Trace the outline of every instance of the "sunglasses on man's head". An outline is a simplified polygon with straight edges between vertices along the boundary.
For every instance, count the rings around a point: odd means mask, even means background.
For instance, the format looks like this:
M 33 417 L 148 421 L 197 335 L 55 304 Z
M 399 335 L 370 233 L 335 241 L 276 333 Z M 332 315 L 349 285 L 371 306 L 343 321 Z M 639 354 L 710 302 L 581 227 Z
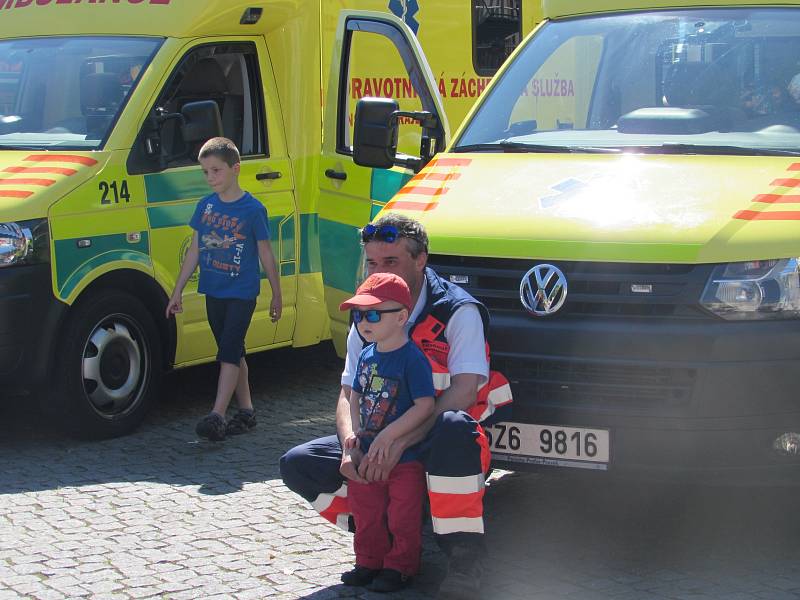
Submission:
M 398 237 L 398 230 L 395 226 L 391 225 L 376 226 L 368 223 L 361 231 L 362 242 L 365 243 L 376 240 L 391 243 L 395 242 Z
M 392 313 L 401 311 L 404 308 L 400 307 L 401 308 L 385 309 L 370 309 L 366 310 L 352 309 L 351 313 L 352 313 L 354 323 L 359 323 L 364 319 L 369 323 L 378 323 L 381 319 L 383 313 Z

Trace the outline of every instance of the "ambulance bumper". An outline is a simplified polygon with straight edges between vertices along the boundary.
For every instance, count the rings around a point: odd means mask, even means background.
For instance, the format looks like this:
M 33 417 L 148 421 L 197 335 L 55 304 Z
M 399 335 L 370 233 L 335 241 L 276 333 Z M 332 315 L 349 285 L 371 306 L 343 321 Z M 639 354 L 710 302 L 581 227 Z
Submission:
M 37 383 L 45 381 L 49 360 L 53 347 L 58 324 L 66 309 L 66 305 L 53 298 L 49 263 L 0 269 L 0 383 L 4 391 L 4 399 L 12 394 L 36 391 Z
M 659 479 L 686 479 L 724 483 L 800 483 L 800 321 L 726 322 L 712 318 L 692 320 L 658 319 L 533 319 L 518 311 L 497 311 L 492 314 L 491 340 L 492 367 L 509 377 L 514 397 L 511 422 L 608 431 L 609 455 L 604 474 Z M 517 462 L 507 462 L 497 465 L 516 470 L 551 468 Z

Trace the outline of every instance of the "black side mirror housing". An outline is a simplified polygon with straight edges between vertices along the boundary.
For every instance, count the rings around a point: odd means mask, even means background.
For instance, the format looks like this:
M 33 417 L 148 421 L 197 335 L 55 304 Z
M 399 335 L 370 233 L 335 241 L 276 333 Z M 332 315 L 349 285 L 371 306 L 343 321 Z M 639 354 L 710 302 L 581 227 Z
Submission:
M 367 97 L 359 100 L 356 105 L 354 125 L 353 150 L 353 161 L 360 166 L 388 169 L 394 165 L 397 151 L 398 137 L 398 123 L 394 116 L 400 108 L 396 100 L 385 98 L 373 98 Z
M 222 121 L 218 105 L 213 99 L 188 103 L 180 110 L 184 120 L 181 124 L 181 133 L 184 140 L 187 145 L 202 143 L 214 137 L 219 137 L 223 135 Z

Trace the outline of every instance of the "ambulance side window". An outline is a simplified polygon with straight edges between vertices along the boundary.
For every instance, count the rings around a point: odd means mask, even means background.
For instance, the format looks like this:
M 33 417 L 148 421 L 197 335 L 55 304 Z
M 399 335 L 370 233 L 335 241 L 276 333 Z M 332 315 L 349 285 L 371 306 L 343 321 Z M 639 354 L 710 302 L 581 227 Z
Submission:
M 521 0 L 472 0 L 473 60 L 473 64 L 476 74 L 483 76 L 492 76 L 521 41 L 522 37 L 522 20 L 521 16 L 522 6 Z
M 401 111 L 414 111 L 427 110 L 436 114 L 431 97 L 419 72 L 419 68 L 413 55 L 403 42 L 401 34 L 388 25 L 376 25 L 354 21 L 348 23 L 349 28 L 344 48 L 342 79 L 339 92 L 339 111 L 337 125 L 337 152 L 344 154 L 352 154 L 353 127 L 355 107 L 358 100 L 363 97 L 395 98 Z M 398 153 L 417 155 L 420 150 L 421 130 L 416 123 L 400 119 Z
M 218 105 L 223 127 L 223 135 L 235 142 L 243 157 L 268 154 L 265 114 L 256 48 L 250 43 L 232 43 L 200 46 L 189 51 L 168 80 L 150 114 L 177 114 L 187 103 L 206 100 L 213 100 Z M 157 128 L 158 145 L 156 154 L 152 153 L 153 143 L 147 143 L 146 137 L 152 134 L 146 123 L 129 160 L 129 172 L 134 173 L 150 172 L 167 168 L 196 164 L 200 143 L 189 146 L 183 142 L 178 119 L 168 119 Z

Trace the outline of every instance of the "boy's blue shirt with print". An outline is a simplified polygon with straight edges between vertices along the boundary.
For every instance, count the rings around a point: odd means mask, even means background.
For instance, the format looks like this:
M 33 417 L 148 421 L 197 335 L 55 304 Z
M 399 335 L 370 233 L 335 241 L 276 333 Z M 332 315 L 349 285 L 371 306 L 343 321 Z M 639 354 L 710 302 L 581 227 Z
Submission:
M 258 240 L 268 240 L 270 236 L 266 208 L 250 194 L 246 192 L 241 198 L 232 202 L 223 202 L 216 193 L 208 195 L 198 203 L 189 225 L 198 232 L 199 262 L 200 274 L 198 292 L 218 298 L 252 299 L 258 296 L 260 289 L 260 271 L 257 244 Z
M 414 399 L 434 396 L 432 370 L 429 361 L 417 346 L 409 341 L 402 347 L 390 352 L 378 352 L 376 344 L 369 344 L 361 352 L 352 387 L 357 393 L 362 394 L 360 406 L 361 430 L 364 435 L 360 438 L 362 451 L 366 452 L 377 433 L 402 415 L 414 405 Z M 400 463 L 418 459 L 418 454 L 416 445 L 404 450 Z

